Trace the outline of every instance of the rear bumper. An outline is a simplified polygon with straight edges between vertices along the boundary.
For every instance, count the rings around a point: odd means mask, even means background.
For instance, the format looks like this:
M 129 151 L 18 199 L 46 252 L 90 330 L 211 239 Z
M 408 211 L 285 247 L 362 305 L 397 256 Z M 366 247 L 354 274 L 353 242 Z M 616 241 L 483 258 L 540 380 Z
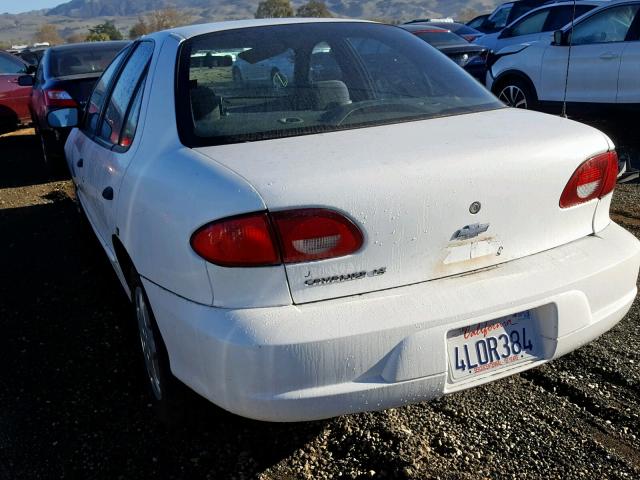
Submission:
M 640 261 L 640 243 L 621 227 L 612 223 L 597 236 L 590 236 L 555 249 L 471 274 L 357 296 L 308 304 L 279 307 L 230 310 L 195 304 L 143 280 L 169 353 L 173 373 L 193 389 L 216 404 L 239 415 L 267 421 L 296 421 L 317 419 L 366 410 L 376 410 L 434 398 L 447 393 L 471 387 L 524 370 L 558 357 L 587 343 L 611 328 L 626 314 L 636 296 L 636 284 Z M 462 383 L 450 383 L 445 340 L 449 330 L 529 309 L 533 309 L 544 346 L 544 357 L 510 369 Z

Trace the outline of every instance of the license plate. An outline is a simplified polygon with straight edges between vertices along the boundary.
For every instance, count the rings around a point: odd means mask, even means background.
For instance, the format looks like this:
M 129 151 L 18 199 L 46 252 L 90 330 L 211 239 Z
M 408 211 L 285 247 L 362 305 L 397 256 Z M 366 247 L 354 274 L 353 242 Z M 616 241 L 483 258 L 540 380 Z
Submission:
M 450 331 L 448 335 L 448 352 L 451 376 L 454 382 L 476 377 L 488 373 L 494 373 L 499 370 L 537 357 L 541 342 L 536 330 L 529 311 L 526 311 L 498 319 L 480 323 Z

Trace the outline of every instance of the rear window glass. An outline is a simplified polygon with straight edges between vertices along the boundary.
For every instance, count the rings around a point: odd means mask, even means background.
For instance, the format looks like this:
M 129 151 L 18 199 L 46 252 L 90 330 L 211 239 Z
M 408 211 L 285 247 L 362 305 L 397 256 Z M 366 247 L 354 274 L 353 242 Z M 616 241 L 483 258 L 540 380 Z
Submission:
M 109 65 L 118 52 L 124 48 L 125 44 L 106 45 L 96 42 L 89 48 L 85 47 L 79 48 L 66 48 L 58 50 L 51 50 L 49 62 L 50 75 L 53 77 L 61 77 L 94 73 L 99 74 Z
M 458 45 L 468 43 L 463 39 L 456 34 L 449 32 L 417 31 L 413 33 L 418 37 L 435 47 L 439 47 L 448 46 Z
M 452 62 L 411 34 L 397 27 L 374 24 L 343 22 L 337 23 L 314 23 L 258 27 L 211 33 L 186 41 L 181 51 L 176 96 L 179 129 L 182 141 L 189 146 L 210 145 L 259 140 L 394 123 L 501 108 L 502 104 L 477 82 L 466 75 Z

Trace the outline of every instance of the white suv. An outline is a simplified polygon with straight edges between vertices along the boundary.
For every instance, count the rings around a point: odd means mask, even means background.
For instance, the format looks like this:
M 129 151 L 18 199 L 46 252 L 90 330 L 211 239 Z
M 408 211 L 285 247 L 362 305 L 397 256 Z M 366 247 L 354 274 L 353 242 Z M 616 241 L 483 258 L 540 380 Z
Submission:
M 487 87 L 508 105 L 520 108 L 549 107 L 564 101 L 566 92 L 566 101 L 579 104 L 631 105 L 640 103 L 640 1 L 625 1 L 607 5 L 591 11 L 577 20 L 572 33 L 570 24 L 553 34 L 553 38 L 529 44 L 512 45 L 497 52 L 497 59 L 487 74 Z
M 473 42 L 496 52 L 510 45 L 536 41 L 552 36 L 552 32 L 562 28 L 570 22 L 574 14 L 574 1 L 566 1 L 543 6 L 527 13 L 518 18 L 502 30 L 484 35 L 478 38 Z M 575 1 L 575 19 L 608 2 L 601 0 L 594 0 L 590 1 Z

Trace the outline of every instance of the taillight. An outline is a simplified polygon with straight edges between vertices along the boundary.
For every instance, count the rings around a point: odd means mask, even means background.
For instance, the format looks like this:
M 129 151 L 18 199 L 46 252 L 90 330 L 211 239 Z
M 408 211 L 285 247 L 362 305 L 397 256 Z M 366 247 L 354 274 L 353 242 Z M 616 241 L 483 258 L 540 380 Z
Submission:
M 271 213 L 279 235 L 282 256 L 284 263 L 296 263 L 338 257 L 351 254 L 359 250 L 363 243 L 363 237 L 358 227 L 350 220 L 340 213 L 325 209 L 301 209 Z
M 44 91 L 44 101 L 46 106 L 51 107 L 76 107 L 77 105 L 76 101 L 71 97 L 69 93 L 64 90 L 56 89 L 50 89 Z
M 561 208 L 568 208 L 597 198 L 601 198 L 611 192 L 614 188 L 616 183 L 618 171 L 618 158 L 615 151 L 609 151 L 589 159 L 580 165 L 570 179 L 562 193 L 559 204 Z
M 191 238 L 191 245 L 195 252 L 209 262 L 226 267 L 250 267 L 276 265 L 280 263 L 280 257 L 278 253 L 267 213 L 257 213 L 244 216 L 220 220 L 204 226 L 195 232 Z
M 363 243 L 362 233 L 352 221 L 340 213 L 325 209 L 308 208 L 276 212 L 269 214 L 264 212 L 224 219 L 206 225 L 197 230 L 191 237 L 191 245 L 195 252 L 209 262 L 226 267 L 249 267 L 270 266 L 282 263 L 297 263 L 338 257 L 348 255 L 359 250 Z

